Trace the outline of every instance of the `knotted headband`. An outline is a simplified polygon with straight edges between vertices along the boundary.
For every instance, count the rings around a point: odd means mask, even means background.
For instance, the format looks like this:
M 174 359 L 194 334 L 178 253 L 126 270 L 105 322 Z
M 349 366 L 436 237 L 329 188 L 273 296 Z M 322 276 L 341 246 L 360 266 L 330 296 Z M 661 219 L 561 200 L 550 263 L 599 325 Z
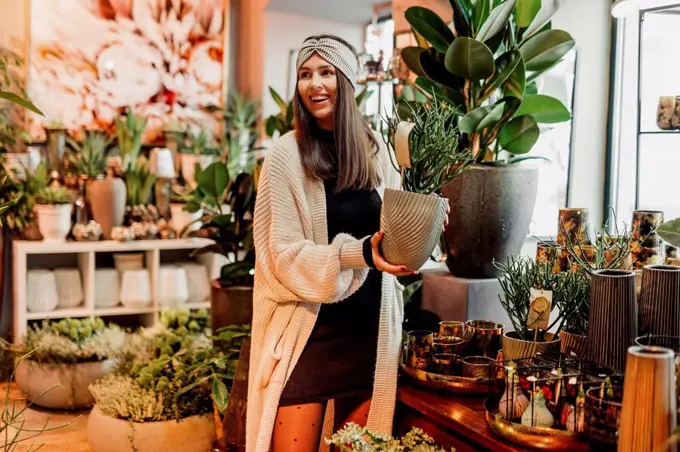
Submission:
M 350 82 L 354 90 L 356 90 L 356 84 L 358 68 L 358 61 L 356 56 L 350 48 L 341 42 L 331 38 L 324 37 L 319 39 L 311 38 L 305 40 L 298 54 L 296 65 L 298 72 L 300 68 L 314 53 L 318 53 L 322 58 L 331 64 L 341 72 Z

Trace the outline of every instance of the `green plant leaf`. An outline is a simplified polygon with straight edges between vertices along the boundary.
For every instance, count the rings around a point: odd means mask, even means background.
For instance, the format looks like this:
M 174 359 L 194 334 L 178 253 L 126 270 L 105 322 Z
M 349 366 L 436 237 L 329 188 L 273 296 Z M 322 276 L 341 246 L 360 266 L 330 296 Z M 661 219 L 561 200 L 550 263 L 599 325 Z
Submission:
M 401 54 L 403 60 L 406 65 L 411 71 L 420 76 L 425 76 L 425 73 L 422 68 L 420 62 L 420 56 L 426 49 L 420 47 L 414 46 L 410 46 L 402 49 Z
M 525 94 L 526 78 L 526 72 L 524 60 L 521 57 L 513 72 L 509 76 L 503 86 L 504 92 L 506 96 L 512 96 L 517 98 L 521 98 Z
M 672 220 L 665 222 L 658 226 L 656 231 L 663 241 L 675 247 L 680 247 L 680 217 Z
M 462 117 L 459 123 L 459 130 L 465 133 L 470 134 L 474 133 L 478 128 L 480 124 L 484 119 L 492 110 L 492 106 L 482 106 L 474 109 L 469 112 Z
M 368 87 L 366 87 L 355 97 L 355 101 L 357 106 L 361 106 L 365 100 L 369 96 L 371 92 L 368 89 Z
M 525 154 L 529 152 L 539 138 L 540 132 L 538 125 L 534 119 L 530 116 L 522 116 L 514 118 L 504 125 L 500 131 L 498 137 L 501 148 L 512 154 Z
M 482 25 L 487 19 L 492 9 L 492 0 L 477 0 L 474 6 L 473 25 L 473 30 L 475 31 L 479 30 Z
M 541 31 L 546 24 L 550 21 L 552 17 L 568 0 L 541 0 L 541 8 L 525 32 L 523 38 L 527 39 L 533 35 Z
M 470 36 L 471 34 L 471 18 L 470 14 L 472 7 L 470 0 L 449 0 L 453 11 L 453 22 L 457 37 Z
M 525 95 L 532 94 L 537 94 L 538 92 L 537 82 L 532 82 L 528 84 L 527 85 L 525 91 Z
M 458 91 L 441 85 L 425 77 L 418 77 L 416 80 L 416 85 L 429 96 L 433 95 L 453 105 L 453 106 L 464 107 L 465 103 L 465 100 L 462 94 Z
M 230 396 L 229 392 L 224 382 L 216 378 L 213 381 L 212 389 L 212 393 L 213 401 L 218 411 L 223 415 L 226 410 L 228 404 Z
M 558 62 L 574 47 L 575 43 L 570 34 L 563 30 L 548 30 L 537 34 L 528 40 L 520 47 L 527 71 L 541 71 L 549 68 Z
M 489 97 L 508 80 L 515 70 L 517 66 L 522 59 L 520 52 L 516 50 L 512 50 L 502 54 L 496 59 L 495 64 L 496 68 L 493 76 L 485 82 L 480 93 L 479 100 L 482 101 Z
M 420 54 L 420 64 L 427 77 L 435 82 L 454 89 L 460 89 L 464 84 L 464 80 L 456 76 L 452 73 L 441 63 L 437 59 L 429 50 Z M 470 39 L 468 38 L 459 38 L 455 41 L 459 39 Z
M 454 39 L 453 33 L 439 16 L 429 9 L 423 7 L 413 6 L 405 10 L 405 17 L 409 24 L 421 35 L 436 49 L 444 54 Z
M 515 6 L 517 0 L 508 0 L 493 9 L 475 37 L 479 41 L 483 42 L 492 38 L 506 28 Z
M 539 11 L 541 7 L 541 0 L 517 0 L 517 6 L 515 10 L 515 21 L 516 25 L 520 28 L 524 28 L 529 27 Z
M 492 52 L 485 44 L 474 39 L 465 37 L 460 37 L 453 42 L 446 53 L 445 60 L 445 66 L 448 71 L 457 76 L 469 80 L 480 80 L 488 78 L 494 73 L 495 65 Z
M 403 300 L 405 306 L 411 299 L 416 292 L 421 288 L 423 284 L 423 280 L 419 280 L 412 283 L 405 287 L 403 291 Z
M 514 164 L 529 160 L 542 160 L 550 162 L 551 160 L 547 158 L 542 156 L 538 156 L 524 155 L 518 157 L 513 155 L 509 158 L 508 159 L 506 163 L 510 164 Z
M 491 110 L 480 122 L 477 127 L 476 131 L 481 131 L 485 129 L 491 128 L 498 124 L 501 119 L 503 115 L 505 106 L 502 101 L 494 106 Z
M 418 46 L 419 47 L 426 49 L 430 46 L 425 38 L 412 27 L 410 27 L 415 39 Z
M 266 132 L 267 136 L 272 137 L 274 133 L 276 130 L 276 117 L 272 115 L 267 118 L 266 125 Z
M 520 107 L 515 114 L 515 117 L 526 115 L 530 115 L 539 123 L 558 123 L 567 121 L 572 118 L 567 108 L 557 99 L 553 97 L 541 94 L 532 94 L 524 96 Z
M 224 163 L 217 161 L 205 168 L 200 175 L 198 181 L 198 186 L 203 193 L 207 196 L 212 197 L 218 200 L 222 197 L 229 184 L 229 175 L 227 167 Z
M 502 103 L 504 107 L 503 115 L 493 128 L 484 132 L 482 143 L 483 146 L 488 146 L 495 140 L 501 128 L 511 119 L 521 103 L 520 99 L 510 96 L 506 96 L 497 103 Z
M 281 112 L 285 112 L 287 108 L 287 104 L 279 94 L 271 87 L 269 87 L 269 90 L 272 97 L 279 107 L 281 111 Z
M 38 109 L 32 102 L 17 95 L 11 92 L 5 91 L 0 90 L 0 98 L 16 104 L 35 113 L 39 115 L 44 116 L 43 112 Z

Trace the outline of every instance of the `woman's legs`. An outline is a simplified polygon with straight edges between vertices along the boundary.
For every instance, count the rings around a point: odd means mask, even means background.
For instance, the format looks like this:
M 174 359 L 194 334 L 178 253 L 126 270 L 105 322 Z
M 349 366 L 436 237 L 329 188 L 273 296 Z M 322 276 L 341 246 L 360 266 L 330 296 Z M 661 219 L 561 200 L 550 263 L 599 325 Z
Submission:
M 273 433 L 272 452 L 317 452 L 320 443 L 326 406 L 326 403 L 309 403 L 311 404 L 296 405 L 279 407 Z

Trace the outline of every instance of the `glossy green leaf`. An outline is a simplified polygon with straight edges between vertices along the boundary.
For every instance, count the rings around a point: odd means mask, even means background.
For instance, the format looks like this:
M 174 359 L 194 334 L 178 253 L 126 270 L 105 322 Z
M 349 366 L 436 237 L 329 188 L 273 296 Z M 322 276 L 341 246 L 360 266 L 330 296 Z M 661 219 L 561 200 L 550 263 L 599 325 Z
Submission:
M 492 106 L 483 106 L 474 109 L 466 114 L 461 119 L 459 123 L 459 129 L 463 132 L 469 134 L 474 133 L 478 128 L 480 124 L 484 119 L 492 110 Z
M 529 155 L 515 156 L 514 155 L 507 159 L 507 163 L 510 164 L 514 164 L 530 160 L 541 160 L 549 162 L 552 161 L 546 157 L 540 156 Z
M 405 17 L 411 26 L 431 44 L 434 48 L 443 53 L 446 52 L 449 46 L 454 41 L 454 36 L 452 32 L 440 17 L 435 13 L 429 9 L 417 6 L 409 7 L 405 12 Z
M 528 153 L 538 140 L 540 133 L 538 125 L 534 119 L 530 116 L 522 116 L 514 118 L 504 125 L 500 131 L 498 137 L 501 148 L 512 154 L 524 154 Z
M 508 0 L 493 9 L 475 37 L 479 41 L 483 42 L 491 39 L 506 28 L 515 6 L 517 0 Z
M 495 105 L 488 114 L 482 120 L 478 125 L 476 131 L 481 131 L 485 129 L 491 128 L 498 124 L 502 118 L 505 106 L 502 102 Z
M 467 36 L 471 36 L 471 22 L 472 20 L 471 15 L 472 5 L 470 0 L 449 0 L 453 11 L 453 18 L 454 28 L 458 37 Z
M 487 19 L 492 9 L 492 0 L 476 0 L 474 7 L 473 20 L 473 30 L 478 31 L 482 25 Z
M 528 84 L 527 83 L 525 91 L 525 95 L 532 94 L 537 94 L 538 92 L 537 82 L 532 82 Z
M 425 50 L 424 48 L 415 46 L 410 46 L 402 49 L 401 54 L 403 60 L 406 65 L 411 71 L 420 76 L 426 76 L 420 64 L 420 56 Z
M 495 64 L 496 68 L 493 76 L 485 82 L 480 93 L 479 100 L 482 101 L 489 97 L 506 82 L 517 66 L 522 58 L 518 50 L 512 50 L 503 54 L 496 59 Z
M 269 90 L 272 97 L 279 107 L 281 111 L 281 112 L 285 112 L 287 108 L 287 102 L 285 102 L 281 96 L 271 87 L 269 87 Z
M 418 47 L 420 47 L 426 49 L 430 46 L 429 45 L 426 39 L 412 27 L 411 26 L 411 31 L 413 34 L 415 38 Z
M 658 226 L 656 231 L 663 241 L 675 247 L 680 248 L 680 217 L 672 220 L 665 222 Z
M 498 103 L 502 103 L 504 108 L 503 114 L 498 122 L 489 130 L 485 131 L 482 141 L 482 146 L 489 146 L 496 138 L 501 128 L 511 119 L 521 103 L 519 99 L 512 97 L 503 97 Z
M 229 175 L 227 167 L 224 163 L 218 161 L 205 168 L 201 173 L 198 180 L 198 188 L 206 195 L 218 199 L 222 197 L 229 184 Z
M 513 72 L 509 75 L 504 84 L 504 93 L 507 95 L 520 98 L 524 95 L 526 83 L 526 71 L 523 58 L 520 58 Z
M 277 118 L 275 116 L 271 116 L 267 118 L 266 125 L 266 132 L 267 136 L 272 137 L 273 135 L 276 130 L 276 120 Z
M 36 107 L 32 102 L 17 95 L 11 92 L 3 91 L 0 90 L 0 99 L 3 99 L 18 105 L 35 113 L 39 115 L 44 116 L 43 112 Z
M 416 85 L 429 96 L 433 95 L 446 102 L 459 107 L 464 107 L 465 103 L 465 100 L 463 96 L 459 91 L 440 85 L 425 77 L 418 77 L 416 80 Z
M 216 378 L 213 380 L 212 393 L 213 402 L 218 411 L 222 414 L 226 411 L 228 404 L 230 396 L 229 392 L 224 382 Z
M 527 41 L 520 47 L 525 63 L 527 71 L 540 71 L 549 68 L 558 62 L 574 47 L 575 43 L 570 34 L 563 30 L 548 30 L 537 34 Z
M 572 118 L 567 108 L 557 99 L 548 95 L 538 94 L 524 95 L 520 108 L 515 114 L 516 118 L 523 115 L 530 115 L 539 123 L 558 123 L 567 121 Z
M 465 37 L 461 37 L 456 39 L 451 45 L 446 53 L 445 62 L 445 67 L 453 74 L 459 77 L 470 80 L 480 80 L 488 78 L 494 73 L 495 65 L 492 52 L 485 44 L 474 39 Z
M 436 82 L 448 87 L 455 89 L 459 89 L 463 87 L 464 81 L 462 78 L 458 77 L 448 70 L 432 53 L 431 49 L 420 54 L 420 64 L 427 77 Z M 459 38 L 455 40 L 457 41 L 460 39 L 469 39 L 467 38 Z
M 553 16 L 568 0 L 541 0 L 541 8 L 527 29 L 524 34 L 524 40 L 541 31 L 545 25 L 549 22 Z
M 517 0 L 517 5 L 515 11 L 515 22 L 518 28 L 525 28 L 529 27 L 539 11 L 541 7 L 541 0 Z

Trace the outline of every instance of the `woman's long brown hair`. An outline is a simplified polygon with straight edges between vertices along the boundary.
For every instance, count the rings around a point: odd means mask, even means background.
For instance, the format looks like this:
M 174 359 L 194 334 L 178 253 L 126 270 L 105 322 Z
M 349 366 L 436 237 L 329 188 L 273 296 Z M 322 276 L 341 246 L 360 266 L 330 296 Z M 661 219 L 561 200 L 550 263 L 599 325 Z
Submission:
M 337 87 L 333 111 L 335 151 L 332 155 L 323 145 L 319 138 L 320 129 L 314 118 L 306 108 L 296 87 L 294 107 L 296 136 L 301 156 L 302 165 L 307 177 L 324 180 L 337 176 L 335 191 L 347 189 L 361 190 L 376 188 L 380 183 L 380 177 L 377 170 L 375 158 L 378 148 L 378 144 L 369 124 L 361 115 L 357 107 L 352 86 L 348 80 L 340 71 L 336 69 Z M 343 39 L 330 35 L 321 35 L 313 37 L 318 39 L 323 37 L 335 39 L 346 45 L 356 53 L 355 49 Z

